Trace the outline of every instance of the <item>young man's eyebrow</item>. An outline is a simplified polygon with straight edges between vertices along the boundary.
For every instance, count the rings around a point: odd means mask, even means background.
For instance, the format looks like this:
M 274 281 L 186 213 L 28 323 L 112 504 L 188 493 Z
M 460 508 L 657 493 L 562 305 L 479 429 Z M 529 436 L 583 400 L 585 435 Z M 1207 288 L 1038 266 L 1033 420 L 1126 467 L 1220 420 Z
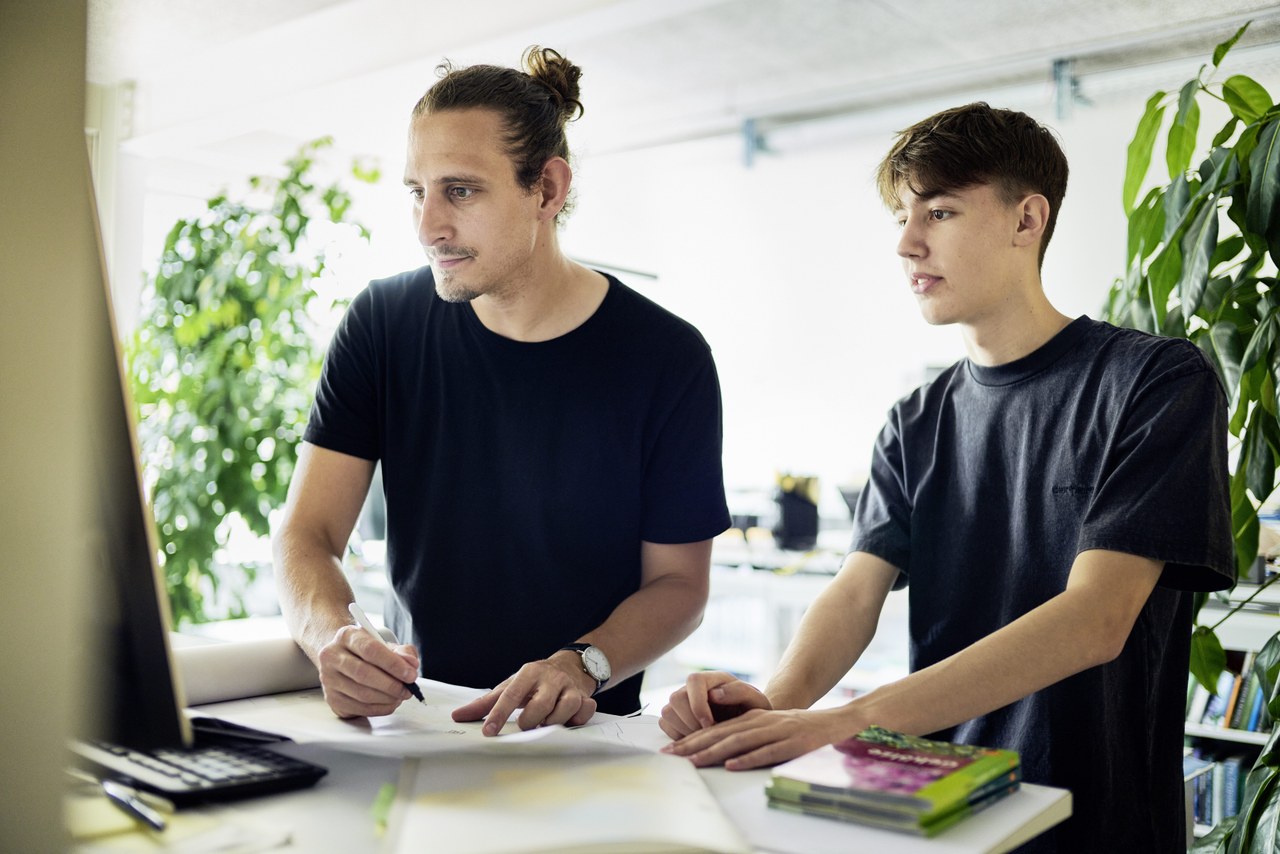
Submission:
M 923 202 L 929 202 L 941 199 L 952 199 L 957 198 L 955 190 L 941 188 L 921 192 L 916 194 L 916 200 Z

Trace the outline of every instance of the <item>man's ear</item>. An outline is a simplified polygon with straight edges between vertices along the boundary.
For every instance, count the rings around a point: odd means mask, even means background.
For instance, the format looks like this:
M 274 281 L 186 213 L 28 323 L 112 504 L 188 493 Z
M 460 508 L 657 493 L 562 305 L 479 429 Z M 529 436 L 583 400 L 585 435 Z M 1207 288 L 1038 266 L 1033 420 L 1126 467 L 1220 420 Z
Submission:
M 1018 222 L 1014 237 L 1014 246 L 1038 246 L 1042 240 L 1050 214 L 1050 206 L 1048 200 L 1042 194 L 1031 194 L 1017 202 Z
M 544 164 L 540 179 L 538 190 L 541 197 L 539 207 L 539 218 L 545 220 L 555 218 L 564 206 L 569 193 L 572 180 L 572 171 L 567 161 L 560 157 L 553 157 Z

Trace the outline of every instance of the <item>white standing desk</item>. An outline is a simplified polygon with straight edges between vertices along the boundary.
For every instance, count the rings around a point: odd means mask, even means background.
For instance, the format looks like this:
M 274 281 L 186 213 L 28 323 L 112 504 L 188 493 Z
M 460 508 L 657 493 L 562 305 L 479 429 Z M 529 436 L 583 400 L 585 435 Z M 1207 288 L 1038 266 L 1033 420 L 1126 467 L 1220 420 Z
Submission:
M 1071 815 L 1071 796 L 1066 790 L 1026 784 L 1017 792 L 930 840 L 826 819 L 796 815 L 768 809 L 763 791 L 770 771 L 730 772 L 717 768 L 699 772 L 727 815 L 757 851 L 812 854 L 892 851 L 896 854 L 981 854 L 1008 851 Z M 330 770 L 314 788 L 208 809 L 242 815 L 264 824 L 288 828 L 292 832 L 293 849 L 302 852 L 374 852 L 379 844 L 371 808 L 382 785 L 399 781 L 401 762 L 398 758 L 371 756 L 337 750 L 320 743 L 272 745 L 272 749 L 312 761 Z M 424 851 L 431 850 L 430 840 L 424 840 Z

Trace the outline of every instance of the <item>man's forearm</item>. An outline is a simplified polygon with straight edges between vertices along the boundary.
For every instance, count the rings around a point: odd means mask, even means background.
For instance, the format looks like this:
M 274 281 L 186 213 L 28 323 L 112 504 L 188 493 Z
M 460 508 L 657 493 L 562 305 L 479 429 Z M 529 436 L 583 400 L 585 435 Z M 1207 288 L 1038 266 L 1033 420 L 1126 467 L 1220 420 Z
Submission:
M 314 663 L 321 648 L 332 640 L 339 628 L 351 622 L 346 608 L 355 598 L 342 570 L 340 560 L 322 546 L 306 542 L 304 537 L 286 530 L 280 534 L 274 544 L 275 562 L 282 613 L 292 636 Z
M 604 623 L 584 636 L 583 640 L 599 647 L 608 655 L 613 674 L 609 685 L 615 685 L 644 669 L 691 634 L 701 622 L 707 598 L 707 585 L 672 576 L 665 576 L 654 580 L 621 602 Z

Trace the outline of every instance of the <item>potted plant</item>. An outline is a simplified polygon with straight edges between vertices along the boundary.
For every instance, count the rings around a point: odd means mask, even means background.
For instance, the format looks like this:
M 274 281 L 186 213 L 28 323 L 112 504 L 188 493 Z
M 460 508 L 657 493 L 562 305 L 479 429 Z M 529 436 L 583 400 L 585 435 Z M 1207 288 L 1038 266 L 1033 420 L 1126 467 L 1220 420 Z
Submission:
M 325 268 L 325 245 L 313 235 L 319 222 L 345 223 L 367 241 L 368 231 L 348 218 L 352 197 L 337 183 L 319 187 L 312 176 L 316 152 L 332 143 L 325 137 L 304 145 L 286 164 L 284 178 L 252 177 L 249 182 L 251 202 L 215 195 L 201 215 L 177 221 L 168 234 L 156 273 L 148 278 L 139 326 L 126 345 L 127 368 L 137 409 L 144 474 L 155 515 L 164 573 L 175 624 L 245 614 L 243 595 L 257 568 L 248 562 L 224 575 L 217 566 L 216 554 L 225 544 L 235 516 L 255 535 L 268 535 L 268 514 L 283 503 L 324 351 L 312 315 L 317 294 L 312 284 Z M 376 181 L 377 173 L 353 165 L 352 174 L 359 180 Z M 210 610 L 215 598 L 223 603 L 216 614 Z
M 1224 58 L 1247 29 L 1247 24 L 1214 50 L 1212 60 L 1176 92 L 1157 92 L 1149 98 L 1130 146 L 1122 196 L 1129 225 L 1125 275 L 1113 285 L 1105 312 L 1108 320 L 1158 334 L 1188 338 L 1200 346 L 1217 370 L 1227 394 L 1234 458 L 1230 487 L 1238 576 L 1245 577 L 1255 564 L 1259 542 L 1258 507 L 1273 494 L 1280 451 L 1280 413 L 1276 402 L 1280 377 L 1280 295 L 1276 288 L 1276 265 L 1280 257 L 1280 107 L 1259 83 L 1241 74 L 1216 81 Z M 1255 663 L 1275 726 L 1247 778 L 1240 814 L 1219 823 L 1193 850 L 1221 852 L 1275 852 L 1280 826 L 1280 638 L 1277 632 L 1258 653 Z M 1199 624 L 1200 596 L 1192 643 L 1192 673 L 1211 692 L 1227 662 L 1214 626 Z M 1225 103 L 1231 118 L 1213 137 L 1207 155 L 1195 163 L 1202 97 Z M 1151 163 L 1154 145 L 1169 115 L 1165 152 L 1169 180 L 1140 195 Z

